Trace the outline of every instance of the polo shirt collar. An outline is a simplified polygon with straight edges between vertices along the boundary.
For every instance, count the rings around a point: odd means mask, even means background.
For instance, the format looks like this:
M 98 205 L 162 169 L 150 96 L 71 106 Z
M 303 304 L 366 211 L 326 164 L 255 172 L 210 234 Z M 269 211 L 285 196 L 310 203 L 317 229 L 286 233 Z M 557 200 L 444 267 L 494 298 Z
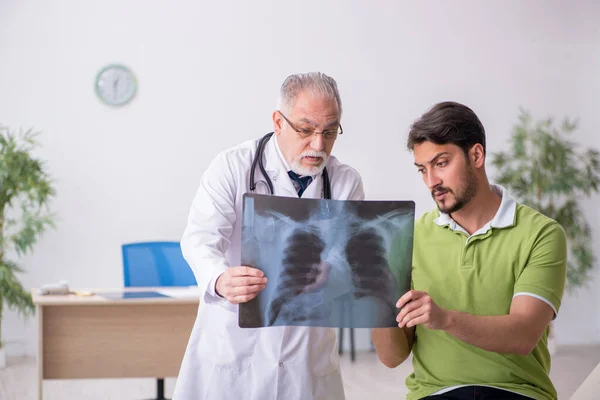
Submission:
M 496 184 L 492 184 L 491 187 L 497 194 L 501 196 L 501 203 L 494 218 L 475 234 L 483 234 L 492 227 L 495 228 L 506 228 L 514 225 L 515 221 L 516 209 L 517 203 L 502 186 Z M 454 230 L 458 230 L 466 232 L 463 228 L 452 219 L 449 214 L 443 213 L 438 209 L 439 216 L 433 221 L 440 226 L 447 226 Z

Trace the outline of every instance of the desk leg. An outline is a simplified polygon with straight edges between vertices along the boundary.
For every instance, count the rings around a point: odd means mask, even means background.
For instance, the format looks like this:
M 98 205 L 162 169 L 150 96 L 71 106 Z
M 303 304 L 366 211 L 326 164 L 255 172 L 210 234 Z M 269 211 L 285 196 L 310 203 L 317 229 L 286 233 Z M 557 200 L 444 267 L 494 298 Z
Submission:
M 43 328 L 43 307 L 37 304 L 36 309 L 38 329 L 38 353 L 37 357 L 38 367 L 37 369 L 38 373 L 38 399 L 41 400 L 43 399 L 43 376 L 44 378 L 43 369 L 43 356 L 44 352 L 43 345 L 43 339 L 44 335 Z

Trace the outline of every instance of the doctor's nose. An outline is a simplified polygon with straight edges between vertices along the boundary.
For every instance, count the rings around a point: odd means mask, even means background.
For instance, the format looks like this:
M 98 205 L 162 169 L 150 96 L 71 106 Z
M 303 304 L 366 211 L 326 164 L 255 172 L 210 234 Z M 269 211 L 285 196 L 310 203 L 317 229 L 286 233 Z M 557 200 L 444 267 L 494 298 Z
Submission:
M 311 141 L 310 147 L 314 150 L 319 151 L 323 151 L 325 148 L 325 142 L 322 134 L 314 134 L 314 135 Z

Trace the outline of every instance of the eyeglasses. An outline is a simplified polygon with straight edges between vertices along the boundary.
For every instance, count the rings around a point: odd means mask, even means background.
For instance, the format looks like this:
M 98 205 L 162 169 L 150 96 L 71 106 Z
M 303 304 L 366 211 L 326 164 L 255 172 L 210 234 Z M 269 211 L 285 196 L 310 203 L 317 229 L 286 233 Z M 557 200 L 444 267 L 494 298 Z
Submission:
M 325 140 L 334 140 L 338 134 L 340 135 L 344 132 L 340 123 L 337 129 L 333 129 L 325 130 L 320 132 L 314 129 L 308 128 L 296 128 L 282 112 L 278 111 L 279 113 L 292 129 L 297 132 L 300 137 L 304 139 L 308 139 L 314 135 L 322 134 Z

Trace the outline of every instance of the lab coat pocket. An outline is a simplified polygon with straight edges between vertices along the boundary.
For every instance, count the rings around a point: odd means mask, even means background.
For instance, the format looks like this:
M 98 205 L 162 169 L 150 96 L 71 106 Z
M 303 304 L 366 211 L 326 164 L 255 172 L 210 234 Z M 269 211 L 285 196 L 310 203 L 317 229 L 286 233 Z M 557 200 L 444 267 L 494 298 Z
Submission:
M 316 378 L 323 378 L 332 374 L 339 372 L 339 359 L 337 353 L 335 354 L 331 354 L 328 358 L 323 354 L 321 358 L 317 359 L 313 362 L 312 375 Z
M 238 372 L 222 368 L 215 366 L 212 371 L 209 385 L 207 385 L 206 392 L 202 398 L 204 400 L 225 400 L 256 399 L 252 396 L 253 388 L 251 376 L 251 370 Z
M 217 305 L 210 305 L 205 309 L 206 315 L 201 320 L 207 321 L 204 334 L 205 338 L 202 342 L 205 347 L 203 353 L 209 357 L 209 361 L 216 367 L 216 372 L 220 369 L 236 372 L 241 372 L 249 368 L 252 362 L 256 345 L 257 338 L 259 334 L 259 329 L 243 329 L 238 326 L 238 319 L 237 312 L 232 312 Z
M 345 394 L 341 374 L 337 371 L 333 371 L 337 373 L 330 373 L 324 376 L 320 377 L 313 381 L 311 396 L 310 398 L 306 392 L 307 399 L 330 400 L 345 400 Z
M 315 378 L 321 378 L 339 372 L 339 357 L 336 344 L 337 343 L 335 331 L 331 328 L 309 328 L 309 345 L 305 354 L 307 358 L 305 361 L 311 368 L 310 374 Z

